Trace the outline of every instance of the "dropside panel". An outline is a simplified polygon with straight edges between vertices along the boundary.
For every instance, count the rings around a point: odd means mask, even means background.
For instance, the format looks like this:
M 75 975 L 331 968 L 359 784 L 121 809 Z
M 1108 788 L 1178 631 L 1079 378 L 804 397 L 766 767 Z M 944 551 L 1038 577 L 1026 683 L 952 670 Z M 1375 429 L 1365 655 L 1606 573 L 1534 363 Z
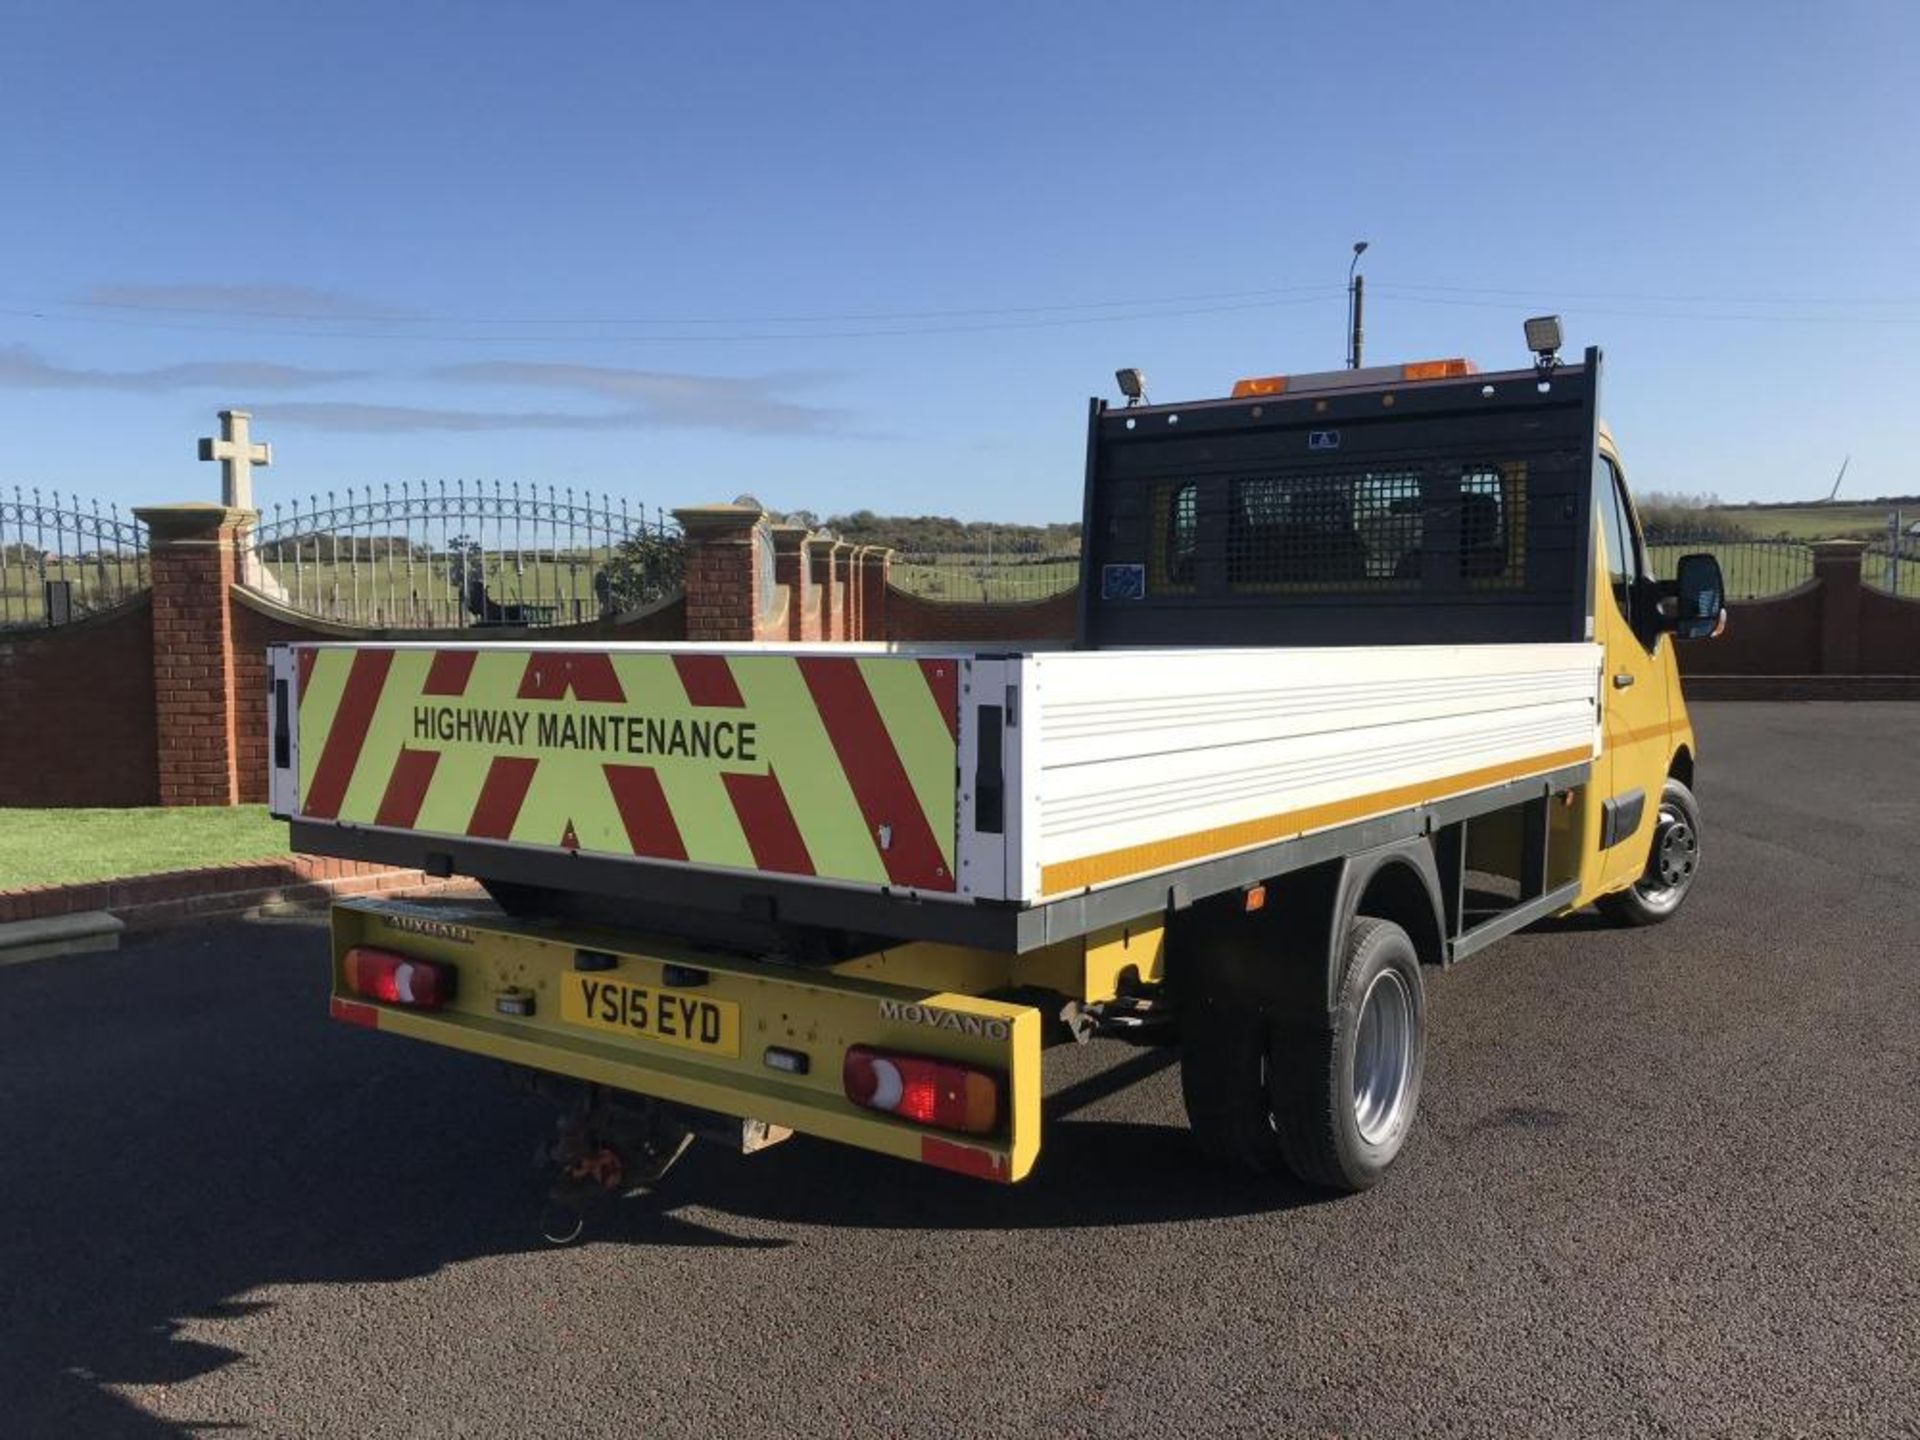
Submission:
M 693 866 L 936 894 L 955 891 L 959 665 L 952 655 L 829 652 L 754 653 L 653 647 L 317 646 L 287 651 L 297 672 L 297 818 L 312 822 L 491 841 L 660 864 Z
M 1105 651 L 1036 656 L 1026 659 L 1038 748 L 1037 894 L 1050 899 L 1592 761 L 1598 753 L 1600 646 L 1588 644 L 1241 651 Z

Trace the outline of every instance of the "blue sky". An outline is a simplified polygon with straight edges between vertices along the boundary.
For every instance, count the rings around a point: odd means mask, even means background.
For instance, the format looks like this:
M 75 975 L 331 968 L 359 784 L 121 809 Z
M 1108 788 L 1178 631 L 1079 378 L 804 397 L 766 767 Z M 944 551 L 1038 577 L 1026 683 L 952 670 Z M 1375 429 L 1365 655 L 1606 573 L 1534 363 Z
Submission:
M 277 453 L 262 502 L 365 481 L 465 477 L 592 485 L 672 506 L 754 493 L 776 508 L 945 512 L 1008 521 L 1077 518 L 1086 395 L 1109 392 L 1117 364 L 1144 366 L 1156 400 L 1222 394 L 1236 375 L 1339 365 L 1349 244 L 1366 237 L 1370 360 L 1469 354 L 1491 368 L 1521 363 L 1520 319 L 1545 308 L 1565 314 L 1570 345 L 1606 347 L 1609 412 L 1638 487 L 1781 499 L 1822 493 L 1849 452 L 1848 495 L 1920 491 L 1913 351 L 1920 338 L 1919 11 L 1910 5 L 1007 5 L 104 5 L 3 0 L 0 30 L 0 484 L 33 483 L 131 504 L 216 496 L 217 476 L 192 456 L 219 406 L 251 406 Z

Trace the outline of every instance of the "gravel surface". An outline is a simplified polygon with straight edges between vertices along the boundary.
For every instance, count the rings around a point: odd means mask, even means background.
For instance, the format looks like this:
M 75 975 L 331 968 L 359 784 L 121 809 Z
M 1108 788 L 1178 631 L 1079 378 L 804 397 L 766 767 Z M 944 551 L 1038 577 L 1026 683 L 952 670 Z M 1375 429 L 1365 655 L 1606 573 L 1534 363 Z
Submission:
M 272 1436 L 809 1435 L 1914 1435 L 1920 1366 L 1920 705 L 1697 706 L 1708 856 L 1683 916 L 1657 931 L 1617 932 L 1583 916 L 1511 939 L 1430 982 L 1433 1037 L 1421 1126 L 1396 1172 L 1372 1194 L 1334 1202 L 1208 1169 L 1184 1133 L 1176 1071 L 1162 1054 L 1101 1045 L 1049 1055 L 1050 1129 L 1037 1176 L 1009 1191 L 804 1140 L 746 1159 L 696 1151 L 658 1198 L 628 1204 L 584 1246 L 553 1251 L 536 1239 L 534 1150 L 549 1124 L 540 1105 L 508 1095 L 490 1065 L 325 1021 L 325 934 L 307 921 L 183 930 L 112 954 L 0 970 L 0 1436 L 150 1436 L 232 1431 Z

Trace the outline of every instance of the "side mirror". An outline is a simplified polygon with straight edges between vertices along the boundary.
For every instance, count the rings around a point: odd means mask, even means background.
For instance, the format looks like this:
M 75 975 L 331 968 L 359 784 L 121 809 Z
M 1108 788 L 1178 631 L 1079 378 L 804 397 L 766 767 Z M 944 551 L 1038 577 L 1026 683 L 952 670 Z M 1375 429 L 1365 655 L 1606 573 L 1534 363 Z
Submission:
M 1710 553 L 1693 553 L 1684 556 L 1679 560 L 1675 585 L 1675 612 L 1669 623 L 1676 640 L 1712 639 L 1724 630 L 1726 622 L 1723 575 L 1717 558 Z

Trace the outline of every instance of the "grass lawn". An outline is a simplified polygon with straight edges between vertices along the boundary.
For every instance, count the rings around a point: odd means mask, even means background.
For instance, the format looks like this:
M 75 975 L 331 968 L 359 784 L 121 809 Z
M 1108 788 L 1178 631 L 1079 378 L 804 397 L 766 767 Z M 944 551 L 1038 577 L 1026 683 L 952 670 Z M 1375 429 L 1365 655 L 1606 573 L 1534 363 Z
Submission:
M 0 889 L 39 884 L 81 883 L 288 853 L 287 825 L 270 819 L 264 805 L 227 808 L 34 809 L 0 808 Z
M 1806 541 L 1831 538 L 1858 538 L 1878 541 L 1886 536 L 1888 512 L 1898 510 L 1904 515 L 1904 525 L 1920 519 L 1920 505 L 1912 502 L 1851 504 L 1841 501 L 1830 505 L 1769 507 L 1763 506 L 1736 506 L 1702 512 L 1704 517 L 1716 524 L 1732 524 L 1761 537 L 1783 537 Z

